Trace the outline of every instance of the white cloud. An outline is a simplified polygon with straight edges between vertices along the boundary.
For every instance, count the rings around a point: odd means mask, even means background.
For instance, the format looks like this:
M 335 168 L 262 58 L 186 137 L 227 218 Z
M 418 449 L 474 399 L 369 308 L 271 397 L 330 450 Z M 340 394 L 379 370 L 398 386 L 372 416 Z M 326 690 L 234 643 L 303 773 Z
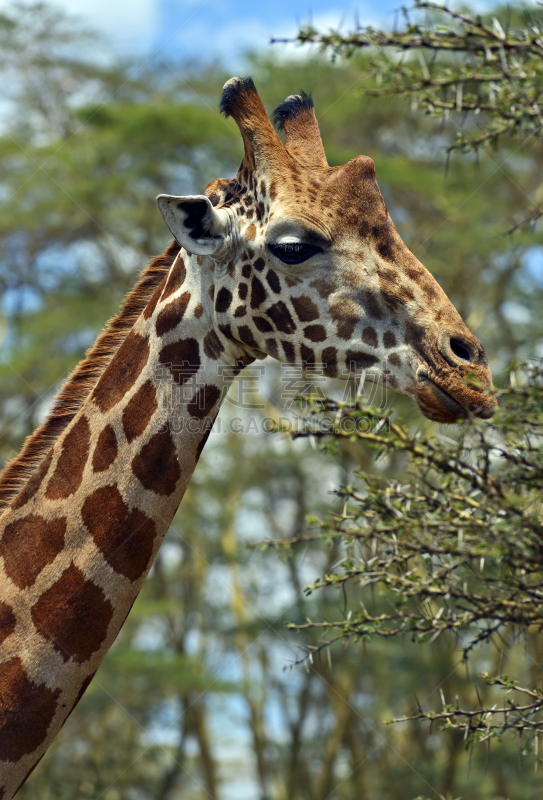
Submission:
M 103 34 L 106 39 L 118 49 L 124 52 L 145 49 L 155 41 L 158 30 L 158 5 L 157 0 L 53 0 L 52 4 L 63 9 L 69 14 L 80 17 L 83 23 Z M 8 0 L 0 0 L 0 8 L 8 8 L 13 4 Z
M 102 31 L 108 39 L 125 50 L 132 51 L 147 48 L 155 39 L 158 32 L 158 17 L 156 0 L 60 0 L 69 12 L 80 14 L 90 25 Z

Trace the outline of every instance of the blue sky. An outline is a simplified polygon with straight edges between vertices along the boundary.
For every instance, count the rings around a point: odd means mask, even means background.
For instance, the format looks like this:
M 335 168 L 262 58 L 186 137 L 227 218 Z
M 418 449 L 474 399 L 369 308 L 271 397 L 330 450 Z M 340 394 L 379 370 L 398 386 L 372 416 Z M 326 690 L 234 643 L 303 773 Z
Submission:
M 368 3 L 340 2 L 336 0 L 277 0 L 273 2 L 261 2 L 253 0 L 161 0 L 155 6 L 157 13 L 157 34 L 156 43 L 167 51 L 190 55 L 195 54 L 218 55 L 227 65 L 231 60 L 237 62 L 245 49 L 267 49 L 272 36 L 278 37 L 291 36 L 296 33 L 299 24 L 311 19 L 321 28 L 335 27 L 343 21 L 352 26 L 357 11 L 364 24 L 375 24 L 386 19 L 387 8 L 391 10 L 399 4 L 393 0 L 379 4 L 377 14 L 375 4 Z M 287 51 L 296 52 L 299 48 L 289 44 Z
M 311 19 L 319 30 L 335 28 L 342 23 L 342 28 L 351 30 L 356 15 L 362 25 L 392 27 L 404 0 L 381 0 L 377 3 L 370 0 L 48 0 L 81 18 L 103 34 L 117 50 L 123 53 L 147 55 L 151 53 L 175 56 L 180 59 L 219 60 L 234 71 L 243 69 L 243 53 L 249 49 L 260 50 L 268 48 L 270 37 L 289 37 L 296 33 L 300 24 Z M 275 54 L 306 56 L 308 47 L 300 48 L 293 44 L 274 46 Z M 496 0 L 472 0 L 472 5 L 481 10 L 496 4 Z M 11 0 L 0 0 L 0 8 L 11 5 Z
M 319 28 L 336 27 L 343 20 L 345 27 L 352 27 L 356 12 L 362 24 L 394 24 L 394 10 L 401 6 L 400 0 L 385 0 L 379 3 L 329 0 L 202 0 L 56 0 L 56 4 L 81 17 L 106 35 L 116 48 L 124 52 L 156 52 L 181 58 L 220 59 L 226 67 L 238 68 L 243 65 L 242 53 L 248 49 L 266 49 L 271 36 L 294 36 L 300 22 L 306 22 L 310 17 Z M 300 51 L 293 45 L 281 46 L 283 53 Z M 8 5 L 4 0 L 0 0 L 0 6 Z

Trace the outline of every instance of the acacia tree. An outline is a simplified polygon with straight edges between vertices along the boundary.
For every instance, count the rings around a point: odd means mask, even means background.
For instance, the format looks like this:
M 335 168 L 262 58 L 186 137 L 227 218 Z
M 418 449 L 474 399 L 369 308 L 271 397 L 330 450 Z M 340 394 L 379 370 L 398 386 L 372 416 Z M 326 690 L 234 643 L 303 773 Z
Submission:
M 543 16 L 539 7 L 521 10 L 503 9 L 486 18 L 479 14 L 460 13 L 444 5 L 430 2 L 415 2 L 412 8 L 402 10 L 403 26 L 391 31 L 358 26 L 346 35 L 334 30 L 324 33 L 309 25 L 303 27 L 297 36 L 298 42 L 318 44 L 323 51 L 348 58 L 363 49 L 372 51 L 367 66 L 368 81 L 362 90 L 366 95 L 404 95 L 435 117 L 449 119 L 451 114 L 482 115 L 477 124 L 458 131 L 454 142 L 447 149 L 472 150 L 503 135 L 543 137 L 543 109 L 540 98 L 543 85 Z
M 440 635 L 453 635 L 462 649 L 463 659 L 492 638 L 543 631 L 543 533 L 541 487 L 543 480 L 543 368 L 537 363 L 524 369 L 522 385 L 513 384 L 497 392 L 500 408 L 491 423 L 468 422 L 456 440 L 446 436 L 424 436 L 389 418 L 390 411 L 308 395 L 302 398 L 306 406 L 303 422 L 294 436 L 326 439 L 325 448 L 336 447 L 343 440 L 367 444 L 383 456 L 402 453 L 408 456 L 408 472 L 401 480 L 355 471 L 355 480 L 335 493 L 342 502 L 342 511 L 322 521 L 310 517 L 313 529 L 292 539 L 274 541 L 269 544 L 284 551 L 316 541 L 332 541 L 343 550 L 337 566 L 306 587 L 307 595 L 319 590 L 339 589 L 347 599 L 343 614 L 334 619 L 295 621 L 287 626 L 294 631 L 316 631 L 322 638 L 297 663 L 308 662 L 337 643 L 406 636 L 421 644 L 434 642 Z M 441 721 L 447 728 L 460 729 L 467 744 L 501 737 L 508 730 L 523 735 L 524 748 L 537 748 L 537 738 L 543 729 L 543 690 L 537 686 L 527 687 L 505 674 L 484 675 L 486 686 L 500 687 L 508 695 L 496 704 L 495 692 L 471 709 L 444 700 L 440 711 L 424 710 L 420 705 L 414 714 L 402 719 Z M 373 588 L 372 598 L 363 590 Z
M 310 517 L 314 529 L 292 540 L 269 543 L 283 551 L 316 541 L 332 541 L 344 554 L 337 567 L 307 586 L 306 592 L 341 590 L 345 597 L 344 613 L 332 618 L 290 622 L 294 631 L 313 631 L 319 635 L 298 663 L 307 663 L 339 641 L 356 642 L 405 636 L 428 647 L 440 636 L 454 636 L 466 661 L 489 641 L 506 651 L 505 640 L 539 638 L 542 630 L 543 526 L 541 515 L 543 400 L 543 369 L 537 361 L 512 370 L 509 385 L 497 392 L 500 408 L 491 423 L 466 422 L 459 433 L 422 435 L 395 421 L 383 428 L 388 416 L 381 410 L 306 395 L 305 421 L 295 436 L 324 438 L 323 448 L 338 448 L 346 440 L 371 446 L 384 458 L 401 453 L 407 457 L 407 473 L 394 480 L 386 479 L 377 463 L 371 474 L 355 471 L 354 483 L 337 490 L 344 510 L 322 521 Z M 448 157 L 454 150 L 468 155 L 490 145 L 507 147 L 509 154 L 528 153 L 530 140 L 543 138 L 543 109 L 539 104 L 543 81 L 543 16 L 540 9 L 502 10 L 489 18 L 421 1 L 403 13 L 402 26 L 389 31 L 357 26 L 351 33 L 322 32 L 309 25 L 301 29 L 296 40 L 303 44 L 314 43 L 337 58 L 351 58 L 362 51 L 368 55 L 360 64 L 364 74 L 363 96 L 391 95 L 410 99 L 411 107 L 453 124 L 454 138 L 444 146 Z M 461 732 L 466 746 L 514 732 L 520 736 L 524 752 L 538 753 L 538 737 L 543 729 L 543 694 L 540 665 L 535 662 L 527 677 L 481 673 L 484 689 L 470 706 L 442 695 L 442 707 L 435 711 L 420 706 L 400 721 L 427 720 Z M 532 227 L 543 214 L 536 193 L 526 214 L 511 230 Z

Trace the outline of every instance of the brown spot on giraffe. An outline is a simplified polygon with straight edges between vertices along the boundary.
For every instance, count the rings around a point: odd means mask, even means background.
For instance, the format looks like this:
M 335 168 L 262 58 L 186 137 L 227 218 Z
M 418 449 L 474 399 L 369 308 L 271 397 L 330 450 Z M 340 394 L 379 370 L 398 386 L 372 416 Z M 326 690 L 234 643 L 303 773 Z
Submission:
M 266 300 L 268 295 L 264 286 L 260 280 L 254 275 L 251 282 L 251 298 L 250 305 L 252 309 L 256 309 Z
M 169 367 L 175 378 L 177 383 L 182 385 L 194 375 L 197 373 L 201 365 L 199 344 L 196 339 L 189 338 L 176 341 L 162 348 L 159 355 L 159 362 L 164 365 Z
M 425 355 L 424 349 L 425 331 L 421 326 L 414 322 L 409 322 L 406 326 L 404 337 L 405 343 L 409 345 L 413 350 L 422 359 Z M 432 360 L 431 368 L 435 368 L 435 362 Z
M 366 344 L 377 349 L 378 345 L 378 338 L 376 330 L 372 326 L 368 326 L 363 329 L 362 335 L 362 341 Z
M 304 336 L 311 341 L 316 342 L 320 342 L 325 341 L 327 337 L 326 330 L 323 325 L 315 324 L 316 325 L 311 325 L 304 328 Z
M 185 292 L 176 298 L 161 310 L 156 321 L 156 333 L 160 338 L 175 328 L 182 320 L 190 302 L 191 296 L 190 292 Z
M 387 220 L 382 226 L 374 226 L 373 235 L 378 251 L 382 258 L 389 261 L 393 261 L 397 258 L 398 250 L 395 231 L 389 220 Z
M 13 633 L 16 627 L 16 619 L 12 608 L 6 603 L 0 601 L 0 645 Z
M 29 680 L 19 657 L 14 657 L 0 665 L 0 760 L 15 763 L 38 748 L 46 738 L 48 729 L 56 713 L 58 699 L 61 693 L 60 689 L 51 690 L 44 684 L 38 685 Z
M 132 469 L 134 474 L 145 488 L 163 496 L 169 496 L 174 492 L 178 481 L 181 476 L 181 472 L 177 456 L 176 447 L 169 430 L 156 433 L 134 458 L 132 462 Z
M 180 288 L 183 284 L 186 278 L 186 269 L 184 261 L 181 255 L 179 255 L 174 264 L 171 270 L 162 298 L 163 301 Z
M 281 284 L 279 278 L 275 272 L 271 269 L 269 269 L 266 275 L 266 279 L 270 287 L 275 294 L 281 294 Z
M 253 321 L 258 330 L 263 333 L 273 332 L 273 327 L 265 318 L 261 317 L 253 317 Z
M 415 295 L 413 290 L 407 285 L 402 284 L 397 287 L 397 293 L 400 300 L 403 304 L 405 304 L 415 299 Z
M 253 348 L 258 349 L 258 345 L 255 339 L 252 331 L 250 327 L 246 325 L 242 326 L 239 326 L 237 330 L 238 338 L 243 342 Z
M 387 361 L 399 369 L 402 365 L 402 361 L 400 356 L 396 353 L 392 353 L 388 355 Z
M 398 388 L 398 382 L 396 376 L 393 375 L 389 373 L 385 373 L 385 382 L 387 387 L 394 389 L 394 390 Z
M 313 365 L 316 363 L 315 358 L 315 354 L 313 350 L 302 343 L 300 347 L 300 355 L 302 362 L 305 366 Z
M 237 307 L 234 313 L 234 317 L 236 318 L 240 318 L 246 316 L 247 312 L 247 307 L 246 305 L 242 305 Z
M 187 411 L 190 416 L 201 420 L 207 417 L 220 399 L 221 395 L 221 390 L 213 384 L 209 384 L 199 388 L 188 405 Z
M 264 312 L 270 317 L 278 331 L 289 334 L 294 333 L 296 326 L 286 304 L 282 301 L 278 301 Z
M 244 233 L 244 236 L 247 241 L 253 241 L 256 237 L 256 228 L 254 224 L 250 224 L 246 229 Z
M 384 313 L 382 309 L 378 298 L 375 293 L 370 290 L 365 290 L 363 300 L 364 304 L 364 308 L 370 316 L 377 320 L 382 320 L 384 317 Z
M 347 367 L 351 370 L 360 370 L 367 369 L 379 362 L 379 358 L 373 355 L 361 351 L 349 350 L 346 355 L 346 361 Z
M 94 391 L 92 396 L 99 409 L 104 413 L 112 409 L 123 397 L 136 381 L 144 367 L 148 361 L 150 352 L 148 339 L 141 336 L 132 330 L 128 335 L 105 371 Z
M 118 452 L 118 446 L 116 436 L 112 426 L 109 424 L 100 432 L 93 456 L 92 463 L 93 471 L 100 472 L 107 470 L 116 459 Z
M 223 313 L 227 311 L 231 304 L 233 298 L 231 292 L 226 287 L 222 287 L 217 294 L 215 304 L 215 308 L 218 313 Z
M 266 351 L 273 357 L 277 359 L 279 358 L 278 348 L 276 340 L 274 338 L 270 338 L 265 340 Z
M 281 343 L 284 351 L 286 359 L 288 363 L 295 363 L 296 359 L 295 349 L 293 344 L 287 341 L 282 341 Z
M 143 311 L 143 315 L 144 319 L 149 319 L 153 314 L 164 289 L 165 284 L 166 280 L 166 276 L 165 276 L 155 291 L 151 298 L 149 302 Z
M 309 283 L 311 287 L 316 289 L 321 298 L 325 299 L 329 297 L 337 288 L 335 284 L 331 282 L 324 279 L 317 279 Z
M 223 345 L 220 339 L 214 329 L 213 329 L 208 332 L 204 338 L 203 345 L 204 354 L 210 359 L 217 360 L 224 351 Z
M 313 321 L 319 317 L 319 311 L 317 305 L 308 297 L 303 295 L 301 296 L 295 296 L 291 297 L 291 301 L 298 319 L 302 322 L 309 322 Z
M 53 450 L 51 449 L 38 468 L 34 473 L 26 485 L 16 497 L 11 506 L 14 511 L 24 506 L 31 498 L 35 496 L 48 472 L 53 456 Z
M 233 335 L 231 330 L 231 326 L 228 324 L 219 324 L 218 328 L 221 333 L 227 338 L 232 341 L 236 341 L 235 337 Z
M 0 554 L 3 558 L 6 574 L 20 589 L 25 589 L 34 584 L 35 580 L 45 567 L 53 562 L 59 553 L 63 550 L 67 523 L 64 517 L 47 521 L 43 517 L 31 514 L 7 525 L 0 543 Z
M 337 336 L 345 340 L 348 340 L 352 338 L 356 326 L 359 321 L 359 316 L 352 316 L 348 314 L 344 314 L 342 319 L 338 321 L 336 326 Z
M 129 510 L 116 486 L 107 486 L 98 489 L 86 499 L 82 509 L 83 520 L 94 541 L 109 565 L 118 573 L 133 581 L 140 579 L 147 568 L 152 554 L 156 532 L 155 524 L 139 509 Z
M 379 276 L 380 292 L 380 298 L 390 312 L 394 314 L 397 313 L 398 309 L 403 305 L 403 301 L 399 295 L 395 284 L 385 279 L 381 276 Z
M 424 268 L 413 259 L 412 263 L 408 264 L 404 267 L 405 273 L 408 278 L 415 283 L 418 283 L 419 280 L 424 273 Z
M 61 453 L 54 472 L 48 483 L 45 494 L 47 498 L 55 500 L 68 497 L 76 492 L 81 483 L 85 466 L 89 455 L 90 435 L 90 429 L 89 424 L 85 416 L 81 416 L 75 423 L 64 439 Z
M 323 368 L 326 375 L 330 377 L 336 377 L 338 373 L 338 360 L 337 347 L 330 346 L 323 349 L 322 358 Z
M 386 330 L 383 336 L 383 344 L 385 348 L 389 349 L 393 348 L 397 346 L 397 340 L 395 335 L 392 331 Z
M 122 420 L 123 428 L 126 438 L 129 443 L 144 433 L 147 428 L 152 417 L 158 406 L 156 398 L 156 390 L 153 384 L 149 380 L 143 383 L 127 404 L 122 413 Z
M 37 630 L 44 639 L 50 642 L 65 662 L 71 658 L 80 663 L 87 661 L 101 646 L 106 637 L 109 625 L 113 615 L 113 608 L 101 589 L 91 581 L 72 563 L 61 576 L 39 599 L 31 609 L 31 616 Z

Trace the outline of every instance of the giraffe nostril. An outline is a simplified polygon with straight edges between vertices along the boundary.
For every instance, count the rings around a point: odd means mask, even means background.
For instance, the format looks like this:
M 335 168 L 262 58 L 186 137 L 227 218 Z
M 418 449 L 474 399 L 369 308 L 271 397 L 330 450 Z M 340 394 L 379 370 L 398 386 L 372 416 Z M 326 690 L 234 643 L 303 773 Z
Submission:
M 455 338 L 451 338 L 450 343 L 450 347 L 452 352 L 455 356 L 461 360 L 470 363 L 473 359 L 471 350 L 461 339 Z

